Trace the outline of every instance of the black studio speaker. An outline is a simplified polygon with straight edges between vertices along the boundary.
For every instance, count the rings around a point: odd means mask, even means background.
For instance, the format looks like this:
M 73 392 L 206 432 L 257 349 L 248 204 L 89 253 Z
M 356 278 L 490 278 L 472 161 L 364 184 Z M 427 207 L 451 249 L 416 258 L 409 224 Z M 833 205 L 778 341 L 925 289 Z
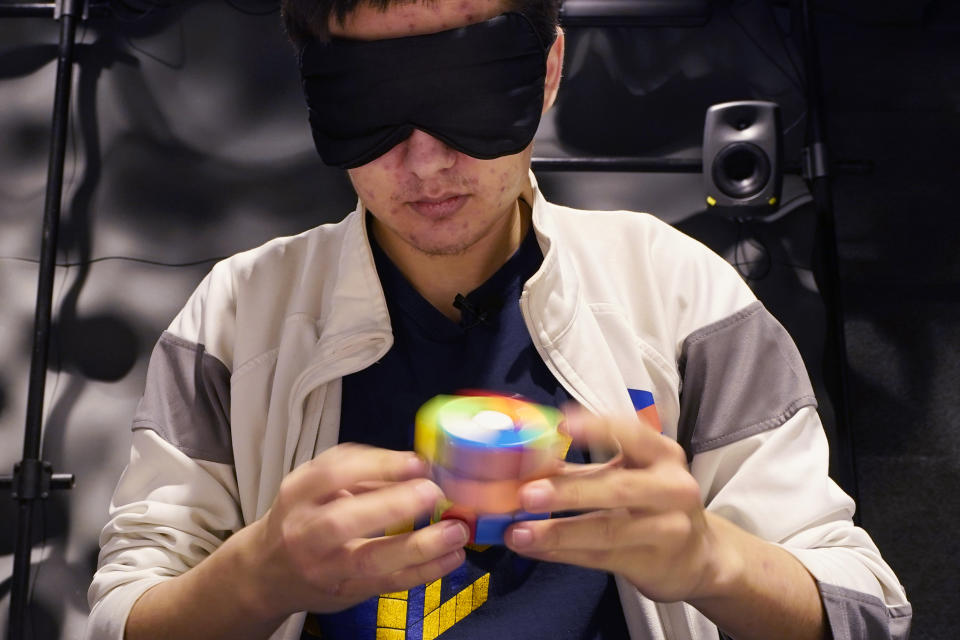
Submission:
M 779 106 L 775 103 L 763 101 L 739 101 L 712 105 L 706 112 L 702 150 L 704 187 L 709 211 L 733 218 L 762 216 L 773 212 L 779 207 L 782 184 L 782 135 Z

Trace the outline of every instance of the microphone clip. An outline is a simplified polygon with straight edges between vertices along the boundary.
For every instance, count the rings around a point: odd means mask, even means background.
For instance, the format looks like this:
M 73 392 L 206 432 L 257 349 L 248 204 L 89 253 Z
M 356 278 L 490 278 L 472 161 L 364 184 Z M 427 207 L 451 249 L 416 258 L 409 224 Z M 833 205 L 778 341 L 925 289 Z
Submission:
M 465 295 L 457 293 L 453 302 L 453 306 L 462 312 L 461 323 L 464 329 L 470 329 L 481 324 L 491 327 L 495 327 L 496 323 L 494 315 L 499 311 L 502 306 L 502 302 L 495 300 L 490 301 L 485 304 L 479 304 L 470 302 Z

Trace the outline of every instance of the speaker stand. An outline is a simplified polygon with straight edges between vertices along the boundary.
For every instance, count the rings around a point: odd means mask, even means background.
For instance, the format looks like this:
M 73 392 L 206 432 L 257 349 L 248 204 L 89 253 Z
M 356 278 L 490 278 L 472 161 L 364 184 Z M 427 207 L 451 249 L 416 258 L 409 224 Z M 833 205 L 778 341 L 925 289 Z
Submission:
M 0 477 L 0 488 L 11 490 L 11 495 L 18 503 L 18 517 L 15 546 L 8 634 L 9 640 L 24 640 L 26 636 L 26 618 L 29 601 L 30 565 L 33 546 L 32 525 L 35 502 L 48 497 L 51 490 L 70 489 L 74 484 L 74 475 L 53 473 L 52 465 L 40 458 L 45 382 L 47 371 L 51 317 L 66 145 L 77 21 L 83 17 L 85 0 L 59 0 L 55 3 L 29 3 L 9 6 L 0 16 L 6 17 L 51 15 L 60 22 L 59 45 L 44 214 L 26 418 L 22 460 L 15 465 L 12 476 Z

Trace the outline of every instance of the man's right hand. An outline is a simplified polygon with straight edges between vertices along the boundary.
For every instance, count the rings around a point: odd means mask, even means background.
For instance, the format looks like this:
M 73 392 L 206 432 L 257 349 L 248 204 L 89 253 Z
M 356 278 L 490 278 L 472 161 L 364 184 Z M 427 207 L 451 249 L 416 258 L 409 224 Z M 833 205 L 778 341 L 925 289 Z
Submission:
M 286 476 L 270 510 L 260 519 L 235 533 L 207 558 L 188 571 L 148 589 L 135 604 L 125 626 L 125 640 L 189 637 L 243 639 L 266 639 L 290 614 L 300 611 L 329 612 L 341 610 L 379 594 L 405 590 L 438 579 L 463 563 L 468 530 L 461 521 L 444 521 L 407 533 L 383 537 L 382 531 L 429 516 L 442 491 L 426 477 L 426 464 L 411 453 L 391 451 L 347 443 L 327 450 Z
M 331 612 L 341 610 L 379 594 L 404 590 L 436 580 L 462 564 L 469 531 L 461 521 L 443 521 L 415 531 L 384 537 L 384 530 L 429 516 L 443 492 L 426 477 L 426 464 L 412 453 L 392 451 L 347 443 L 325 451 L 286 477 L 270 510 L 253 525 L 247 542 L 252 542 L 259 589 L 268 613 L 285 615 L 298 611 Z

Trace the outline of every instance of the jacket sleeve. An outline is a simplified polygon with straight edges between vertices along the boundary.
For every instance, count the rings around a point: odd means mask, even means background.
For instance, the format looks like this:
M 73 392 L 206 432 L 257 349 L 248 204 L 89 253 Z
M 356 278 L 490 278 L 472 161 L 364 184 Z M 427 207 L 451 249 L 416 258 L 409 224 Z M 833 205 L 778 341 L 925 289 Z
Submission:
M 87 595 L 91 608 L 86 638 L 122 640 L 126 619 L 134 603 L 150 587 L 183 573 L 200 562 L 243 525 L 233 461 L 230 430 L 229 358 L 209 352 L 205 343 L 218 343 L 208 328 L 220 325 L 220 330 L 230 328 L 229 310 L 207 298 L 212 279 L 213 273 L 205 279 L 176 320 L 161 337 L 150 358 L 145 391 L 134 416 L 131 455 L 111 501 L 109 520 L 101 534 L 98 567 Z M 217 315 L 222 322 L 210 322 Z
M 101 640 L 122 640 L 127 617 L 136 600 L 150 587 L 187 571 L 216 549 L 228 535 L 241 527 L 231 466 L 191 458 L 151 429 L 136 429 L 133 434 L 130 461 L 118 484 L 110 505 L 110 520 L 101 533 L 98 567 L 88 592 L 91 611 L 87 627 L 87 638 Z
M 691 471 L 701 484 L 705 507 L 764 539 L 778 544 L 796 556 L 815 578 L 835 640 L 867 638 L 906 640 L 912 612 L 903 588 L 867 533 L 852 523 L 855 504 L 828 476 L 828 443 L 816 409 L 816 400 L 799 353 L 783 327 L 758 302 L 690 334 L 684 342 L 680 362 L 683 383 L 678 438 L 690 457 Z
M 834 638 L 840 640 L 865 638 L 907 640 L 912 611 L 903 588 L 867 533 L 852 523 L 854 503 L 827 475 L 827 442 L 815 408 L 807 406 L 798 411 L 778 427 L 695 456 L 691 468 L 700 481 L 707 509 L 725 517 L 751 533 L 781 546 L 800 560 L 816 580 Z
M 817 581 L 834 639 L 907 639 L 912 611 L 902 586 L 867 533 L 852 522 L 855 504 L 828 476 L 829 451 L 809 375 L 791 336 L 755 297 L 731 265 L 716 254 L 665 225 L 658 225 L 656 240 L 652 243 L 650 268 L 658 274 L 670 343 L 660 347 L 675 357 L 680 378 L 679 411 L 675 436 L 687 453 L 693 475 L 699 481 L 705 507 L 766 540 L 782 546 L 800 560 Z

